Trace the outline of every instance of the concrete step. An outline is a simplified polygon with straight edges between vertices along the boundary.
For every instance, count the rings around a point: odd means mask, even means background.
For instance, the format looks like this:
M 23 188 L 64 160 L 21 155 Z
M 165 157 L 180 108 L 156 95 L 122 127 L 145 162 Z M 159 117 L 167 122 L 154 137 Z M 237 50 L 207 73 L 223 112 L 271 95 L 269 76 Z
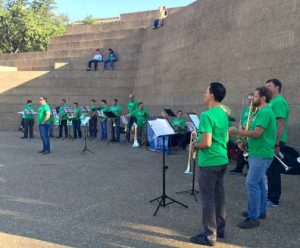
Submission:
M 113 30 L 136 29 L 151 26 L 152 24 L 152 19 L 137 19 L 139 20 L 123 21 L 125 22 L 120 21 L 91 25 L 76 25 L 70 26 L 67 28 L 66 35 L 73 34 L 81 34 L 92 33 L 101 31 L 112 30 Z
M 57 37 L 53 37 L 50 42 L 51 45 L 58 44 L 60 44 L 72 42 L 78 42 L 88 40 L 94 40 L 109 39 L 113 39 L 123 37 L 127 37 L 138 31 L 140 29 L 125 29 L 123 30 L 103 31 L 91 33 L 83 34 L 77 34 L 65 35 Z

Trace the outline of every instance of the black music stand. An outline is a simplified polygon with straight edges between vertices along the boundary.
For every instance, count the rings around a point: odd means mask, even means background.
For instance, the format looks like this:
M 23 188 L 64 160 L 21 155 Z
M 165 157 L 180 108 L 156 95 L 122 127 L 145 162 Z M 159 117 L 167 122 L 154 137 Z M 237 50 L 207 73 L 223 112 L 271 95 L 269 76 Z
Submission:
M 103 113 L 107 116 L 105 117 L 112 119 L 113 122 L 113 119 L 117 117 L 112 111 L 106 111 Z M 111 140 L 115 140 L 112 138 L 114 138 L 116 130 L 116 127 L 113 127 L 113 125 L 110 127 L 114 129 L 114 130 L 113 134 L 114 133 L 113 137 L 111 137 Z M 110 141 L 108 140 L 110 139 L 107 139 L 107 143 L 108 145 Z
M 84 129 L 85 127 L 84 132 L 84 147 L 82 151 L 81 150 L 81 155 L 85 155 L 86 152 L 89 152 L 94 154 L 94 152 L 90 150 L 87 146 L 87 136 L 88 128 L 87 130 L 89 119 L 85 122 Z
M 195 197 L 195 201 L 197 201 L 196 195 L 200 192 L 197 190 L 195 190 L 195 175 L 196 161 L 197 160 L 193 159 L 193 164 L 192 177 L 193 175 L 192 182 L 192 189 L 183 191 L 176 192 L 177 194 L 186 193 L 190 194 Z M 190 113 L 188 112 L 187 114 L 192 123 L 194 127 L 194 130 L 197 130 L 196 126 L 199 126 L 199 120 L 198 116 L 194 113 Z
M 158 205 L 154 214 L 155 217 L 158 211 L 161 206 L 164 207 L 173 203 L 176 203 L 186 208 L 188 208 L 188 206 L 166 195 L 166 188 L 165 190 L 166 184 L 166 171 L 168 168 L 165 163 L 165 138 L 169 136 L 170 135 L 174 135 L 175 131 L 174 130 L 166 119 L 155 119 L 157 120 L 152 120 L 148 121 L 149 126 L 150 126 L 154 133 L 156 137 L 162 137 L 163 142 L 162 147 L 163 145 L 162 152 L 163 156 L 162 171 L 163 178 L 162 191 L 162 195 L 156 198 L 149 201 L 150 204 L 154 201 L 158 201 Z M 166 203 L 166 199 L 170 199 L 170 202 Z
M 165 113 L 170 117 L 176 117 L 175 113 L 170 109 L 164 109 Z

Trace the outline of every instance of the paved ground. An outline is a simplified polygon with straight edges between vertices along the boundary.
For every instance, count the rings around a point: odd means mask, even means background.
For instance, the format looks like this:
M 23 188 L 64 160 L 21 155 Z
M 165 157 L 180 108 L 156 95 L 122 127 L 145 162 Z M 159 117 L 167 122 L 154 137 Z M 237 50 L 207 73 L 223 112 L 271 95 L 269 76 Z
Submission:
M 178 195 L 174 192 L 190 188 L 191 177 L 184 174 L 187 163 L 187 152 L 182 150 L 179 154 L 166 157 L 169 168 L 167 175 L 167 194 L 188 205 L 188 209 L 174 204 L 160 209 L 157 216 L 153 217 L 157 203 L 149 204 L 149 200 L 161 194 L 161 155 L 144 149 L 134 149 L 124 144 L 105 144 L 94 141 L 88 142 L 88 147 L 96 153 L 80 156 L 83 145 L 82 140 L 52 140 L 52 153 L 46 156 L 36 153 L 41 147 L 41 141 L 37 139 L 29 140 L 19 140 L 20 133 L 12 132 L 0 132 L 0 247 L 93 247 L 197 247 L 188 242 L 189 236 L 200 232 L 201 204 L 189 195 Z M 246 206 L 245 177 L 239 176 L 227 175 L 226 184 L 228 211 L 226 237 L 218 243 L 216 247 L 300 247 L 299 223 L 300 185 L 299 176 L 283 176 L 283 190 L 282 205 L 277 209 L 269 209 L 267 220 L 261 221 L 261 226 L 253 230 L 240 230 L 236 224 L 241 220 L 240 213 Z

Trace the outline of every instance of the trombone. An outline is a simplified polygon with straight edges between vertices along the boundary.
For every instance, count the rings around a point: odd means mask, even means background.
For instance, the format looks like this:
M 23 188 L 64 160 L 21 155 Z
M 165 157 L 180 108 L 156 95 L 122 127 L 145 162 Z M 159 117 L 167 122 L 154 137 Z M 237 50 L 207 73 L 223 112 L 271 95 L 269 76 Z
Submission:
M 186 171 L 183 173 L 190 174 L 192 173 L 191 166 L 191 159 L 192 157 L 194 161 L 196 158 L 196 151 L 192 149 L 193 143 L 195 143 L 197 140 L 197 131 L 193 131 L 192 133 L 191 131 L 190 139 L 189 150 L 188 163 Z
M 134 148 L 138 148 L 140 145 L 137 139 L 137 124 L 135 123 L 133 123 L 131 130 L 132 131 L 134 132 L 134 141 L 132 147 Z

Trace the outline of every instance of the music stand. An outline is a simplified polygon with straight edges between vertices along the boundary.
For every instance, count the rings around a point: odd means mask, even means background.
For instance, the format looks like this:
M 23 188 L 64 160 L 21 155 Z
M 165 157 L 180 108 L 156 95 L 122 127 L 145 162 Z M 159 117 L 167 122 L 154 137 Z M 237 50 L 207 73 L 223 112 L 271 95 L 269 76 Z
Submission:
M 193 159 L 193 164 L 192 177 L 193 175 L 192 182 L 192 189 L 188 190 L 187 190 L 176 192 L 177 194 L 186 193 L 190 194 L 195 197 L 195 201 L 197 201 L 196 194 L 200 193 L 199 192 L 198 190 L 195 190 L 195 173 L 196 163 L 196 159 Z M 193 129 L 194 127 L 193 131 L 197 130 L 196 125 L 198 128 L 199 124 L 199 120 L 198 116 L 194 113 L 190 113 L 188 112 L 187 114 L 189 118 L 191 121 L 192 126 L 189 126 L 190 130 L 191 129 L 193 125 Z
M 186 208 L 188 208 L 188 206 L 166 195 L 166 188 L 165 190 L 166 184 L 166 171 L 168 168 L 165 163 L 165 138 L 170 135 L 174 135 L 175 131 L 174 130 L 166 119 L 158 119 L 154 120 L 149 120 L 148 123 L 151 128 L 153 131 L 156 137 L 162 137 L 163 142 L 162 155 L 163 153 L 162 172 L 163 178 L 162 191 L 162 195 L 148 202 L 151 203 L 154 201 L 158 201 L 158 205 L 154 214 L 155 217 L 158 211 L 161 206 L 164 207 L 173 203 L 176 203 Z M 170 199 L 170 202 L 166 203 L 166 199 Z
M 109 118 L 112 119 L 113 122 L 113 119 L 117 117 L 112 111 L 104 111 L 104 113 L 108 119 Z M 114 134 L 112 138 L 111 136 L 112 141 L 115 135 L 116 130 L 115 127 L 113 127 L 114 123 L 113 123 L 112 127 L 110 128 L 114 128 L 114 133 L 112 134 Z M 108 140 L 110 139 L 107 139 L 107 143 L 108 145 L 110 141 Z
M 168 116 L 172 117 L 176 117 L 176 116 L 172 110 L 170 109 L 164 109 L 164 110 Z
M 89 115 L 88 117 L 85 118 L 82 124 L 82 126 L 84 126 L 85 127 L 84 132 L 84 147 L 82 151 L 81 152 L 82 155 L 85 155 L 86 152 L 94 153 L 94 152 L 90 150 L 87 146 L 87 131 L 88 123 L 90 119 Z

